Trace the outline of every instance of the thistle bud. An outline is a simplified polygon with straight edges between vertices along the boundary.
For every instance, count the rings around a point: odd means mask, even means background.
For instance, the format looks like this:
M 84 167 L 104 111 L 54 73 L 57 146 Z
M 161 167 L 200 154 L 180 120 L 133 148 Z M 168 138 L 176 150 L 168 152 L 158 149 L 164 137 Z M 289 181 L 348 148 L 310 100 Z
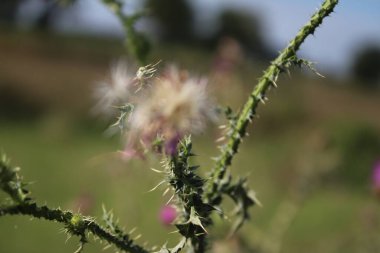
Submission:
M 159 214 L 159 219 L 163 225 L 167 226 L 172 224 L 174 220 L 175 220 L 177 216 L 177 212 L 174 206 L 170 205 L 166 205 L 162 207 Z

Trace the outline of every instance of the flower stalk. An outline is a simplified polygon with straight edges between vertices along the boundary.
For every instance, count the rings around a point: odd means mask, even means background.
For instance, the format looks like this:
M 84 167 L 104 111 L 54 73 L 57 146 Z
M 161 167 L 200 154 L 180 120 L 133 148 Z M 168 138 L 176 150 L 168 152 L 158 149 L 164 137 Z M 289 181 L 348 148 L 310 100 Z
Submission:
M 142 65 L 146 65 L 148 56 L 150 49 L 150 45 L 146 37 L 135 29 L 135 23 L 142 17 L 146 15 L 145 11 L 135 13 L 129 16 L 123 13 L 124 0 L 102 0 L 105 5 L 108 6 L 111 11 L 113 11 L 123 25 L 126 36 L 125 42 L 125 46 L 127 50 L 132 56 L 136 58 L 138 62 Z
M 253 90 L 234 123 L 229 131 L 227 144 L 222 147 L 221 155 L 217 159 L 215 166 L 212 170 L 210 180 L 207 182 L 205 195 L 207 202 L 213 205 L 218 205 L 220 202 L 222 193 L 220 187 L 225 176 L 228 168 L 231 164 L 234 157 L 238 150 L 243 138 L 245 137 L 248 124 L 253 121 L 258 105 L 266 99 L 266 94 L 271 87 L 277 88 L 276 82 L 280 74 L 295 64 L 299 63 L 296 53 L 302 44 L 308 36 L 314 34 L 317 27 L 321 25 L 324 19 L 332 13 L 339 0 L 325 0 L 319 10 L 313 15 L 308 23 L 300 30 L 296 36 L 264 72 L 258 83 Z
M 190 245 L 192 252 L 205 252 L 206 248 L 206 236 L 207 232 L 205 227 L 211 224 L 212 220 L 208 217 L 213 208 L 204 202 L 202 198 L 204 180 L 195 173 L 199 166 L 190 166 L 189 161 L 190 157 L 195 156 L 192 152 L 192 144 L 190 136 L 183 139 L 180 143 L 178 154 L 172 156 L 164 166 L 168 174 L 168 180 L 176 194 L 178 203 L 177 206 L 182 210 L 182 219 L 175 224 L 183 238 L 189 239 Z

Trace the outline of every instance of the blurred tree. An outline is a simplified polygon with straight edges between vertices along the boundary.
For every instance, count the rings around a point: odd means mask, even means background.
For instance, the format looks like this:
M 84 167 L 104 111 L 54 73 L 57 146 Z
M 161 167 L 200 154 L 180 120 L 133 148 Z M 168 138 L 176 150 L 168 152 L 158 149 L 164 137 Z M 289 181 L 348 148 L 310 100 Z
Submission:
M 380 48 L 377 46 L 368 46 L 359 52 L 358 52 L 354 59 L 352 66 L 352 71 L 353 77 L 359 81 L 362 87 L 371 88 L 375 88 L 379 87 L 380 79 Z
M 222 12 L 219 17 L 219 27 L 213 39 L 212 39 L 214 43 L 218 42 L 221 38 L 226 37 L 231 37 L 237 40 L 243 47 L 248 53 L 255 57 L 258 57 L 262 59 L 266 59 L 270 58 L 274 55 L 270 51 L 265 45 L 263 41 L 259 19 L 259 18 L 251 13 L 239 10 L 234 10 L 230 9 Z
M 0 23 L 2 23 L 13 24 L 15 20 L 17 9 L 20 2 L 19 0 L 1 0 L 0 3 Z
M 187 41 L 193 37 L 193 32 L 192 28 L 193 22 L 193 12 L 191 8 L 186 0 L 147 0 L 146 5 L 148 9 L 152 14 L 153 18 L 157 21 L 159 25 L 162 30 L 162 39 L 166 40 L 179 41 Z
M 51 22 L 52 24 L 53 20 L 60 8 L 57 1 L 44 1 L 46 2 L 45 7 L 42 13 L 41 14 L 37 19 L 35 25 L 36 28 L 40 30 L 48 30 L 51 26 Z
M 37 19 L 35 25 L 36 28 L 42 30 L 47 30 L 51 28 L 52 21 L 53 23 L 54 21 L 54 17 L 60 12 L 68 11 L 66 10 L 68 9 L 64 7 L 67 7 L 74 4 L 78 0 L 43 0 L 44 3 L 45 1 L 45 5 L 43 10 Z

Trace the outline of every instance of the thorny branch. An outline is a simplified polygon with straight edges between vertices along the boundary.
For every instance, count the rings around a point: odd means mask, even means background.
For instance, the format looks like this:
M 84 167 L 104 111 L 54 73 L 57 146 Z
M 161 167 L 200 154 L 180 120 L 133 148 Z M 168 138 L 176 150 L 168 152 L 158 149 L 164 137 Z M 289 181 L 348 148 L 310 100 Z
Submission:
M 325 0 L 319 10 L 313 15 L 308 23 L 300 30 L 296 36 L 264 72 L 264 74 L 259 80 L 242 109 L 235 119 L 230 123 L 230 127 L 228 133 L 228 140 L 226 144 L 221 147 L 221 154 L 217 159 L 216 164 L 212 171 L 210 179 L 206 185 L 205 197 L 208 203 L 212 205 L 219 205 L 222 200 L 222 194 L 226 193 L 223 189 L 223 182 L 228 175 L 227 170 L 231 164 L 234 156 L 237 152 L 243 138 L 245 137 L 248 124 L 253 121 L 258 106 L 260 102 L 265 103 L 267 93 L 271 87 L 277 88 L 276 82 L 280 74 L 293 65 L 298 65 L 303 62 L 309 65 L 306 61 L 299 60 L 296 54 L 302 44 L 308 36 L 314 34 L 317 27 L 321 25 L 324 19 L 332 13 L 339 0 Z

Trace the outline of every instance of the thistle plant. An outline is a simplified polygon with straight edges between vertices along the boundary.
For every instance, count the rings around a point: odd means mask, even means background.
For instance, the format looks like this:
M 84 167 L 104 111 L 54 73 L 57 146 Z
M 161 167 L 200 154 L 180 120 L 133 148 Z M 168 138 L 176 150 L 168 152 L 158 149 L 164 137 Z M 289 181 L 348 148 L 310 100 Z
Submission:
M 129 16 L 123 13 L 123 0 L 102 0 L 112 10 L 124 26 L 126 34 L 126 47 L 131 56 L 135 57 L 139 67 L 134 71 L 122 62 L 118 63 L 113 70 L 110 80 L 100 83 L 96 95 L 100 99 L 96 107 L 106 112 L 114 108 L 119 109 L 119 115 L 114 125 L 122 131 L 125 142 L 120 154 L 124 159 L 143 158 L 152 152 L 161 159 L 162 169 L 152 169 L 163 176 L 162 180 L 154 189 L 164 188 L 165 193 L 172 192 L 167 209 L 162 215 L 164 223 L 174 223 L 180 236 L 179 242 L 170 249 L 166 245 L 159 247 L 147 247 L 137 244 L 130 233 L 124 232 L 114 220 L 111 212 L 104 210 L 103 225 L 97 223 L 95 218 L 68 211 L 64 211 L 37 204 L 31 197 L 26 185 L 22 180 L 18 168 L 13 167 L 4 154 L 0 161 L 0 187 L 11 198 L 0 206 L 0 216 L 11 215 L 26 215 L 62 223 L 67 234 L 79 237 L 80 246 L 76 252 L 81 252 L 92 234 L 121 251 L 130 252 L 160 252 L 176 253 L 185 249 L 189 252 L 202 253 L 209 249 L 209 227 L 213 225 L 213 213 L 224 216 L 223 204 L 225 197 L 231 198 L 235 205 L 235 221 L 231 232 L 237 231 L 250 217 L 250 207 L 259 204 L 254 191 L 249 188 L 247 178 L 234 178 L 229 169 L 242 141 L 246 137 L 247 127 L 255 118 L 257 108 L 260 103 L 266 103 L 268 91 L 272 88 L 276 88 L 279 75 L 294 66 L 306 66 L 314 70 L 312 64 L 308 61 L 298 58 L 297 51 L 308 36 L 314 34 L 316 29 L 338 4 L 338 0 L 325 0 L 319 9 L 289 44 L 267 68 L 240 111 L 234 112 L 228 107 L 225 111 L 228 123 L 225 127 L 225 144 L 220 146 L 220 155 L 215 158 L 215 164 L 204 178 L 198 171 L 199 166 L 192 163 L 191 157 L 195 155 L 191 136 L 199 133 L 205 128 L 205 124 L 215 118 L 215 108 L 207 93 L 207 79 L 194 75 L 173 65 L 165 66 L 165 62 L 156 61 L 148 64 L 149 45 L 144 35 L 135 29 L 135 22 L 147 13 L 139 12 Z

